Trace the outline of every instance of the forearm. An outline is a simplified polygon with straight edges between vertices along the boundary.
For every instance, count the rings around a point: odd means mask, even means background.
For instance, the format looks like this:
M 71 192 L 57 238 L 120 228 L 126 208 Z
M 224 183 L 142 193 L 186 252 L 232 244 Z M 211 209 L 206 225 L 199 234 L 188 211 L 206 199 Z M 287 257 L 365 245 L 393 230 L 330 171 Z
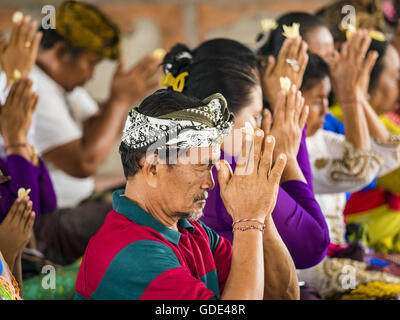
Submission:
M 302 182 L 307 183 L 307 180 L 306 180 L 302 171 L 297 161 L 297 157 L 288 157 L 287 159 L 287 163 L 281 178 L 281 184 L 287 181 L 293 180 L 297 180 Z
M 115 141 L 121 133 L 127 116 L 128 105 L 113 98 L 110 98 L 99 113 L 88 120 L 84 125 L 84 130 L 81 144 L 87 159 L 93 159 L 96 167 L 102 163 L 114 145 Z
M 391 135 L 390 133 L 384 125 L 379 118 L 379 117 L 373 109 L 371 105 L 364 98 L 362 101 L 362 105 L 367 123 L 369 131 L 370 136 L 382 142 L 383 143 L 387 143 L 390 141 Z
M 324 258 L 328 246 L 330 242 L 328 228 L 323 214 L 309 185 L 299 181 L 288 181 L 280 187 L 276 206 L 272 214 L 275 225 L 281 237 L 290 253 L 297 269 L 309 268 L 317 264 Z
M 263 251 L 262 234 L 259 230 L 238 231 L 234 231 L 234 236 L 232 250 L 232 256 L 231 267 L 223 293 L 220 300 L 260 300 L 263 298 L 264 282 L 264 268 Z
M 25 135 L 20 135 L 11 136 L 3 135 L 4 142 L 5 152 L 7 156 L 13 155 L 17 155 L 23 157 L 34 165 L 38 167 L 39 165 L 38 159 L 36 154 L 33 148 L 29 143 Z
M 78 178 L 84 178 L 92 176 L 108 155 L 122 131 L 127 114 L 128 104 L 123 105 L 115 99 L 110 99 L 98 114 L 86 120 L 83 126 L 83 132 L 82 137 L 48 151 L 42 156 L 46 161 L 50 162 L 68 174 Z
M 21 259 L 22 259 L 21 255 L 18 255 L 15 260 L 14 265 L 12 271 L 13 275 L 18 283 L 20 290 L 20 294 L 22 298 L 22 288 L 23 284 L 22 271 L 22 263 Z
M 307 130 L 306 126 L 305 126 L 302 133 L 302 136 L 299 149 L 297 156 L 297 161 L 298 165 L 300 168 L 308 185 L 309 185 L 311 190 L 313 190 L 313 181 L 311 166 L 309 158 L 309 154 L 306 143 L 306 130 Z
M 356 101 L 349 103 L 341 103 L 343 114 L 343 119 L 345 130 L 345 134 L 346 140 L 350 142 L 356 149 L 365 151 L 370 149 L 370 140 L 368 127 L 366 119 L 362 105 L 360 101 Z
M 292 299 L 299 299 L 299 289 L 297 275 L 295 266 L 290 254 L 277 231 L 271 216 L 269 216 L 265 222 L 266 225 L 263 237 L 264 274 L 264 300 L 269 299 L 283 299 L 287 300 Z

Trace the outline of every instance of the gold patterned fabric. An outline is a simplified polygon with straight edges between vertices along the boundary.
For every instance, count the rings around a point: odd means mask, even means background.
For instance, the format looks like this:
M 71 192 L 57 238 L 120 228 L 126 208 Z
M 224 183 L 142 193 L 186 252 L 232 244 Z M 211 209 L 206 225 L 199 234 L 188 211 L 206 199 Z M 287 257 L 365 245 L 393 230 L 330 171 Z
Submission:
M 341 1 L 336 1 L 320 10 L 317 14 L 334 33 L 336 36 L 339 31 L 343 33 L 341 39 L 336 39 L 345 41 L 345 34 L 341 27 L 341 23 L 346 14 L 342 14 L 342 8 L 347 5 L 354 7 L 356 15 L 356 29 L 361 29 L 361 28 L 377 30 L 383 32 L 385 28 L 385 19 L 379 0 L 339 0 Z
M 325 298 L 339 292 L 346 292 L 351 287 L 355 288 L 360 285 L 375 281 L 382 283 L 393 284 L 400 284 L 400 277 L 395 276 L 384 272 L 378 271 L 367 270 L 368 263 L 344 258 L 332 258 L 326 257 L 322 262 L 313 268 L 298 270 L 299 280 L 309 283 Z
M 56 32 L 63 37 L 74 47 L 84 49 L 90 52 L 95 53 L 105 58 L 118 59 L 120 52 L 119 44 L 120 42 L 120 30 L 114 23 L 94 6 L 82 2 L 72 1 L 64 1 L 57 10 L 56 17 Z

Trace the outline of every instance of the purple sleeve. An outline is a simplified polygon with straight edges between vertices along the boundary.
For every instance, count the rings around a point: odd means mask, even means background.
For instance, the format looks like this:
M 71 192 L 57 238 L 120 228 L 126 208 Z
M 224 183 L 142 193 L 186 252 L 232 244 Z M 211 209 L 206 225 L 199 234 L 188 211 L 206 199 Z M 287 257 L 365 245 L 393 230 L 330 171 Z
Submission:
M 313 193 L 308 185 L 300 181 L 292 180 L 294 181 L 287 181 L 281 185 L 278 195 L 277 204 L 272 214 L 273 219 L 278 231 L 287 247 L 298 269 L 302 269 L 311 267 L 317 264 L 325 257 L 330 241 L 328 228 L 322 212 L 315 198 Z
M 330 241 L 328 228 L 320 208 L 307 184 L 299 181 L 287 181 L 279 189 L 277 201 L 272 216 L 277 229 L 281 237 L 289 251 L 297 269 L 302 269 L 311 267 L 317 264 L 325 257 Z M 227 211 L 219 194 L 219 185 L 216 180 L 216 187 L 210 191 L 201 221 L 225 238 L 232 242 L 233 238 L 232 229 L 232 219 Z
M 42 214 L 48 213 L 56 209 L 56 196 L 47 170 L 43 162 L 40 159 L 40 165 L 38 168 L 24 158 L 18 155 L 9 155 L 5 161 L 2 160 L 2 169 L 4 174 L 10 176 L 11 180 L 4 184 L 0 185 L 1 199 L 0 208 L 1 206 L 2 219 L 5 216 L 18 196 L 18 189 L 20 188 L 31 189 L 29 196 L 33 204 L 33 210 L 38 218 Z
M 305 131 L 303 131 L 302 143 L 301 143 L 298 156 L 300 166 L 306 179 L 311 181 L 307 184 L 296 180 L 283 183 L 279 190 L 278 196 L 275 208 L 272 215 L 278 231 L 289 251 L 297 268 L 302 269 L 311 267 L 317 264 L 325 257 L 330 241 L 328 228 L 321 210 L 314 196 L 311 183 L 312 178 L 307 149 L 305 143 Z M 232 230 L 232 219 L 226 209 L 220 196 L 220 190 L 217 178 L 216 170 L 214 167 L 213 174 L 215 185 L 214 189 L 210 191 L 203 213 L 202 221 L 222 236 L 232 242 L 233 237 Z M 235 163 L 230 161 L 233 171 L 235 167 Z M 222 151 L 221 158 L 225 157 Z
M 311 166 L 309 160 L 309 156 L 306 144 L 306 125 L 303 130 L 301 141 L 297 157 L 297 161 L 301 169 L 306 180 L 312 191 L 314 190 L 313 187 Z

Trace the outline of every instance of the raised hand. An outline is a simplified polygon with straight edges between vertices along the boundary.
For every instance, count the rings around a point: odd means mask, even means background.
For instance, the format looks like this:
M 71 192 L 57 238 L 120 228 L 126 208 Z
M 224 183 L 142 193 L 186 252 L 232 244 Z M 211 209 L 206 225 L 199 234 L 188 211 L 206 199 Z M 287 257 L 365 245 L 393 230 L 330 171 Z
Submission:
M 307 120 L 309 110 L 307 106 L 304 106 L 304 99 L 300 91 L 299 92 L 294 84 L 289 91 L 288 95 L 282 90 L 278 92 L 272 123 L 271 121 L 271 117 L 268 113 L 264 113 L 262 123 L 262 129 L 268 132 L 276 138 L 276 142 L 274 156 L 274 160 L 281 153 L 286 154 L 289 160 L 296 160 L 302 136 L 303 129 Z
M 370 73 L 378 56 L 376 52 L 370 52 L 365 60 L 367 51 L 371 43 L 371 39 L 368 34 L 368 30 L 358 30 L 353 36 L 342 45 L 337 61 L 334 66 L 334 69 L 331 69 L 331 75 L 335 84 L 335 94 L 341 104 L 344 104 L 348 101 L 357 100 L 358 95 L 362 94 L 366 95 L 368 91 Z
M 242 146 L 251 146 L 247 148 L 242 147 L 242 151 L 239 157 L 234 174 L 227 162 L 223 160 L 216 164 L 222 199 L 228 212 L 230 213 L 234 221 L 241 219 L 256 219 L 263 222 L 272 212 L 275 206 L 278 192 L 280 179 L 286 163 L 286 156 L 282 153 L 273 163 L 273 153 L 275 144 L 275 140 L 273 136 L 264 137 L 264 133 L 261 129 L 255 128 L 254 135 L 242 132 Z
M 27 77 L 36 60 L 39 44 L 43 33 L 36 31 L 37 27 L 37 22 L 33 20 L 32 21 L 30 16 L 25 16 L 23 20 L 15 24 L 12 30 L 10 39 L 8 44 L 3 36 L 0 40 L 0 63 L 2 68 L 6 74 L 8 83 L 11 83 L 19 77 Z
M 114 75 L 111 87 L 111 97 L 130 105 L 136 101 L 142 99 L 147 92 L 157 87 L 161 72 L 159 67 L 160 61 L 151 55 L 147 55 L 128 71 L 123 71 L 124 63 L 120 63 Z
M 26 246 L 32 236 L 32 232 L 35 216 L 35 212 L 32 211 L 32 202 L 27 195 L 24 198 L 16 200 L 5 218 L 0 225 L 0 250 L 3 254 L 6 261 L 12 271 L 16 258 L 21 255 L 23 250 Z
M 277 97 L 277 95 L 280 90 L 280 77 L 288 77 L 291 81 L 291 83 L 296 85 L 299 89 L 302 83 L 303 77 L 308 61 L 308 56 L 307 51 L 308 45 L 299 37 L 292 39 L 286 39 L 283 44 L 278 57 L 277 62 L 273 56 L 268 57 L 268 63 L 265 72 L 262 77 L 262 83 L 264 94 L 271 106 L 274 107 Z
M 12 86 L 6 101 L 4 105 L 0 109 L 0 131 L 6 146 L 11 144 L 20 143 L 27 143 L 27 136 L 38 100 L 38 95 L 32 91 L 32 81 L 28 79 L 18 79 Z

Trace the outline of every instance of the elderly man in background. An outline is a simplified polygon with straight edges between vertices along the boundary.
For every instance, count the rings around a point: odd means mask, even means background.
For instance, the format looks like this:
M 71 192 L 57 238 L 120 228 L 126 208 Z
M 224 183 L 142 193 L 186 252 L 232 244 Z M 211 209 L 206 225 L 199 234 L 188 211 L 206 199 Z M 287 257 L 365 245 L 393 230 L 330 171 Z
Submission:
M 232 174 L 228 163 L 220 160 L 220 145 L 223 136 L 228 134 L 234 122 L 234 116 L 227 108 L 226 101 L 222 95 L 216 94 L 202 101 L 173 91 L 164 89 L 156 92 L 144 100 L 138 108 L 129 113 L 120 147 L 121 157 L 127 182 L 126 189 L 113 192 L 113 209 L 108 215 L 104 224 L 90 241 L 84 256 L 76 284 L 76 299 L 264 299 L 295 299 L 299 297 L 298 283 L 294 264 L 274 225 L 271 214 L 275 205 L 280 178 L 286 163 L 286 156 L 281 154 L 273 166 L 272 157 L 275 141 L 272 136 L 265 137 L 261 128 L 252 133 L 242 132 L 242 152 L 239 158 L 239 165 Z M 222 198 L 234 222 L 234 236 L 233 245 L 197 219 L 201 217 L 208 191 L 215 185 L 211 171 L 214 164 L 217 168 Z
M 80 2 L 66 1 L 57 9 L 56 20 L 56 29 L 43 29 L 36 65 L 30 74 L 36 82 L 39 99 L 33 131 L 33 145 L 43 157 L 48 165 L 57 195 L 59 207 L 75 206 L 90 196 L 94 190 L 93 175 L 105 159 L 122 131 L 127 112 L 134 102 L 140 100 L 150 90 L 157 86 L 156 74 L 159 61 L 148 55 L 129 71 L 124 72 L 121 61 L 112 80 L 109 99 L 100 110 L 95 102 L 81 86 L 91 79 L 96 65 L 104 58 L 116 59 L 120 58 L 120 32 L 117 26 L 94 6 Z
M 38 247 L 49 259 L 59 264 L 67 264 L 73 262 L 82 255 L 89 239 L 103 223 L 106 215 L 111 208 L 111 202 L 104 197 L 93 200 L 94 188 L 94 180 L 92 176 L 104 160 L 122 132 L 127 113 L 134 102 L 139 100 L 158 84 L 157 73 L 159 61 L 148 55 L 128 71 L 123 71 L 123 63 L 120 62 L 111 82 L 110 97 L 101 109 L 82 86 L 92 77 L 96 65 L 104 58 L 120 59 L 120 32 L 117 26 L 94 6 L 77 1 L 66 1 L 56 10 L 56 29 L 42 29 L 37 33 L 37 22 L 32 20 L 27 16 L 15 23 L 9 44 L 5 45 L 5 40 L 1 39 L 0 46 L 3 58 L 7 57 L 7 63 L 1 63 L 3 71 L 1 75 L 0 88 L 3 100 L 7 96 L 10 85 L 19 77 L 30 77 L 33 82 L 33 90 L 40 96 L 28 137 L 29 142 L 45 162 L 55 189 L 59 210 L 38 220 L 35 226 L 35 231 Z

